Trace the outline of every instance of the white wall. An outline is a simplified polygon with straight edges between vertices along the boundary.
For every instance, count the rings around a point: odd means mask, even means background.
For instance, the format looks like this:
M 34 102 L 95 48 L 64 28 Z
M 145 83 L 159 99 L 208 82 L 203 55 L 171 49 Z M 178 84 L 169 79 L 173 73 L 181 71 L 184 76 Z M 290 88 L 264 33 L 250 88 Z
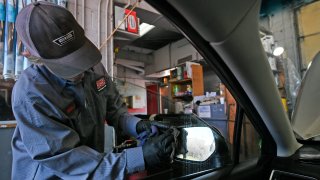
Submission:
M 137 95 L 141 97 L 143 102 L 144 102 L 145 107 L 147 107 L 146 88 L 146 84 L 147 80 L 144 80 L 144 75 L 140 75 L 135 71 L 124 67 L 118 64 L 117 69 L 117 78 L 116 76 L 115 80 L 117 83 L 117 87 L 120 93 L 123 97 Z M 138 113 L 141 114 L 145 114 L 148 112 L 146 111 L 143 113 Z
M 98 47 L 98 34 L 99 30 L 98 25 L 98 5 L 100 1 L 98 0 L 84 0 L 85 4 L 84 19 L 84 28 L 86 36 Z M 100 18 L 101 16 L 100 25 L 100 45 L 106 38 L 106 28 L 107 24 L 106 24 L 108 20 L 112 20 L 107 18 L 107 13 L 106 9 L 107 5 L 106 2 L 109 0 L 101 0 L 101 11 Z M 69 0 L 68 3 L 68 8 L 73 15 L 74 15 L 77 20 L 79 24 L 83 26 L 82 12 L 83 12 L 82 0 Z M 106 67 L 107 61 L 107 59 L 106 48 L 101 49 L 102 57 L 102 62 Z M 77 7 L 75 7 L 75 2 L 77 2 Z M 76 9 L 77 11 L 74 10 Z
M 154 52 L 153 53 L 154 59 L 154 63 L 146 65 L 145 70 L 145 74 L 147 74 L 147 75 L 162 71 L 162 70 L 169 69 L 170 67 L 170 52 L 169 45 L 168 45 L 159 49 Z
M 154 62 L 155 63 L 149 64 L 147 65 L 145 69 L 147 75 L 159 72 L 167 69 L 172 68 L 178 65 L 178 60 L 185 58 L 189 56 L 192 56 L 191 60 L 198 60 L 202 59 L 202 58 L 195 48 L 189 43 L 187 39 L 184 38 L 180 40 L 167 45 L 153 52 Z

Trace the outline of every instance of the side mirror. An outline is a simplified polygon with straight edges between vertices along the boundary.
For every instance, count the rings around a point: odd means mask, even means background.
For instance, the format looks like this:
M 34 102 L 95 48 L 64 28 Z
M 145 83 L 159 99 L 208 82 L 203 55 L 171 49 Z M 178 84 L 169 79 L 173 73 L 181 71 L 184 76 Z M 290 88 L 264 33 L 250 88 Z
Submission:
M 186 170 L 204 170 L 213 169 L 217 168 L 222 167 L 231 163 L 230 152 L 225 139 L 217 128 L 211 126 L 206 122 L 194 114 L 181 114 L 177 115 L 171 114 L 166 115 L 156 115 L 154 123 L 158 124 L 159 123 L 165 127 L 172 127 L 177 128 L 180 132 L 178 139 L 178 143 L 179 145 L 175 153 L 174 163 L 173 161 L 172 167 L 181 169 Z
M 180 139 L 182 148 L 184 152 L 181 152 L 181 154 L 176 154 L 176 158 L 193 161 L 201 162 L 206 160 L 214 153 L 215 149 L 215 140 L 212 131 L 209 127 L 188 127 L 190 128 L 185 128 L 181 129 Z

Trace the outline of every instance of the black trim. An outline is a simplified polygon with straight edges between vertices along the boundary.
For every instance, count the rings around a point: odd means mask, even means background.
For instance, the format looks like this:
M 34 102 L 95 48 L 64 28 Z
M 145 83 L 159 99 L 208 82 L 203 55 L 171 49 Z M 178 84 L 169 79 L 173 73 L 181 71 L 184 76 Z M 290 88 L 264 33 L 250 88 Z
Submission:
M 244 117 L 244 113 L 243 109 L 239 106 L 237 106 L 236 117 L 236 119 L 234 127 L 233 147 L 233 160 L 234 164 L 238 164 L 239 163 L 240 149 L 241 141 L 241 137 L 242 125 Z
M 297 174 L 289 172 L 277 170 L 272 170 L 272 172 L 270 176 L 270 179 L 274 180 L 277 179 L 294 179 L 313 180 L 317 180 L 316 178 L 303 175 L 299 174 Z
M 211 47 L 208 41 L 207 41 L 196 31 L 194 29 L 180 13 L 166 1 L 156 0 L 146 0 L 147 2 L 165 16 L 182 33 L 198 51 L 202 55 L 206 61 L 215 72 L 231 93 L 239 104 L 244 110 L 249 119 L 263 140 L 269 146 L 263 146 L 264 150 L 261 152 L 271 155 L 276 155 L 276 144 L 274 140 L 266 126 L 263 122 L 259 114 L 253 105 L 246 93 L 233 74 L 216 51 Z
M 297 138 L 298 143 L 305 145 L 320 145 L 320 141 L 318 140 L 311 140 L 313 139 L 309 140 L 305 140 L 299 139 Z

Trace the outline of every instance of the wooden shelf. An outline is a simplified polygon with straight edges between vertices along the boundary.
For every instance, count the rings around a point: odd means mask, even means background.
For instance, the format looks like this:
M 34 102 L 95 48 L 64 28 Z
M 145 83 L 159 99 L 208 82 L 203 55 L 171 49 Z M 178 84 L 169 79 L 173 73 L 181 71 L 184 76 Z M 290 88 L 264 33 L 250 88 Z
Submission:
M 169 85 L 167 84 L 160 84 L 159 87 L 167 87 Z
M 193 96 L 199 96 L 204 94 L 203 72 L 202 66 L 200 65 L 193 64 L 191 65 L 192 73 L 191 78 L 188 78 L 179 80 L 173 79 L 169 80 L 169 82 L 171 86 L 171 95 L 172 99 L 179 99 L 185 101 L 189 101 L 193 99 Z M 176 96 L 174 92 L 174 88 L 176 87 L 180 90 L 177 91 L 180 92 L 182 94 L 187 91 L 188 91 L 188 86 L 190 86 L 192 90 L 192 95 L 186 95 Z M 172 74 L 171 77 L 172 79 Z
M 175 84 L 183 84 L 187 82 L 191 82 L 193 80 L 189 78 L 188 79 L 176 80 L 169 81 L 170 83 Z
M 178 99 L 184 101 L 189 102 L 193 100 L 193 96 L 191 95 L 185 95 L 181 96 L 175 96 L 171 97 L 174 99 Z
M 176 99 L 181 98 L 189 98 L 194 96 L 190 95 L 184 95 L 182 96 L 174 96 L 171 98 L 178 98 Z

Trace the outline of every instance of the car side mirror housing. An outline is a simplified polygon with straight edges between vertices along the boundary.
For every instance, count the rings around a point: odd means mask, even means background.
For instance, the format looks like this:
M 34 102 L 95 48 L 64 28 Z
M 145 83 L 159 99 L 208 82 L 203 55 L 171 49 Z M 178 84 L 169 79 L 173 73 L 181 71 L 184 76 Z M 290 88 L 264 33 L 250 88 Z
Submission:
M 194 114 L 163 114 L 155 116 L 154 124 L 157 124 L 163 127 L 172 128 L 177 128 L 180 132 L 178 136 L 178 147 L 175 154 L 173 165 L 177 167 L 181 166 L 185 170 L 196 169 L 201 170 L 214 169 L 222 167 L 226 165 L 231 164 L 230 152 L 226 140 L 218 129 L 210 125 L 205 121 Z M 184 168 L 189 166 L 191 168 Z

